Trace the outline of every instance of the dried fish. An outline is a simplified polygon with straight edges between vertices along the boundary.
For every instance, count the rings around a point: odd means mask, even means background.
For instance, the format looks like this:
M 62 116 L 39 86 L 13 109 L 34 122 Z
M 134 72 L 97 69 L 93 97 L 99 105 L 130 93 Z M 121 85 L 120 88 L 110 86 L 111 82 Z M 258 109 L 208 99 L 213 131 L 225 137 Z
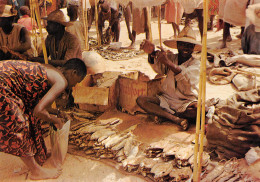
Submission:
M 105 147 L 108 148 L 110 148 L 114 146 L 119 143 L 126 138 L 129 137 L 130 133 L 126 133 L 128 134 L 120 135 L 122 134 L 117 135 L 105 143 Z
M 122 162 L 124 170 L 127 170 L 128 172 L 132 172 L 137 170 L 141 162 L 145 157 L 144 155 L 140 155 L 136 157 L 129 157 L 127 158 L 123 161 Z
M 224 165 L 221 165 L 219 162 L 217 166 L 216 164 L 216 166 L 212 171 L 207 174 L 205 175 L 207 176 L 203 176 L 203 180 L 202 178 L 201 182 L 205 182 L 212 181 L 222 174 L 224 170 Z
M 185 168 L 177 169 L 179 168 L 175 168 L 170 172 L 169 176 L 174 179 L 171 180 L 175 182 L 176 182 L 189 179 L 191 177 L 192 173 L 192 171 L 190 167 L 183 167 Z
M 202 159 L 201 164 L 202 168 L 205 168 L 208 164 L 210 161 L 210 156 L 207 152 L 203 152 L 202 155 Z M 194 159 L 194 155 L 192 155 L 188 161 L 188 162 L 191 166 L 193 169 Z M 198 155 L 197 157 L 199 157 Z
M 144 176 L 148 176 L 146 175 L 151 173 L 151 168 L 156 164 L 160 162 L 163 162 L 161 158 L 144 158 L 141 162 L 139 166 L 139 172 Z
M 177 163 L 177 167 L 184 167 L 188 165 L 189 164 L 188 162 L 189 158 L 193 155 L 194 149 L 194 145 L 186 145 L 188 146 L 184 146 L 179 149 L 176 153 L 175 155 Z
M 154 177 L 156 180 L 165 176 L 169 175 L 170 173 L 173 169 L 173 167 L 172 162 L 160 162 L 162 163 L 158 163 L 153 166 L 151 170 L 151 174 L 152 172 L 154 175 Z
M 91 135 L 91 140 L 97 140 L 102 136 L 107 134 L 105 133 L 115 133 L 115 131 L 113 131 L 109 128 L 106 128 L 98 130 Z
M 98 120 L 97 124 L 98 123 L 101 125 L 114 125 L 118 123 L 121 123 L 123 121 L 119 118 L 109 118 L 111 119 L 102 120 Z
M 86 156 L 87 155 L 91 155 L 95 154 L 95 151 L 91 149 L 89 149 L 85 151 Z
M 101 155 L 100 154 L 99 158 L 104 159 L 111 159 L 115 156 L 111 153 L 106 153 Z
M 125 139 L 123 140 L 119 143 L 111 148 L 112 151 L 117 151 L 123 148 L 124 148 L 124 147 L 126 143 L 127 139 Z
M 99 130 L 106 128 L 108 126 L 93 125 L 95 124 L 91 125 L 85 127 L 78 130 L 77 129 L 77 133 L 86 133 L 84 134 L 89 133 L 93 133 Z

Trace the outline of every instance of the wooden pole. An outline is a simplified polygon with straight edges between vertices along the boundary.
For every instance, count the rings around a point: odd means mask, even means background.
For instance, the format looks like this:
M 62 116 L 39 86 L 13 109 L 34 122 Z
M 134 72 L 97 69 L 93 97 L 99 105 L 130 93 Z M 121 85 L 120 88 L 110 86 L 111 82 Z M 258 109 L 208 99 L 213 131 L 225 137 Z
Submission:
M 32 5 L 34 6 L 36 18 L 37 18 L 37 22 L 40 33 L 42 45 L 44 58 L 45 62 L 45 64 L 48 64 L 47 52 L 46 49 L 45 42 L 42 31 L 41 19 L 39 11 L 39 5 L 37 0 L 33 0 L 33 1 Z
M 34 37 L 34 41 L 32 42 L 35 48 L 33 54 L 35 57 L 39 55 L 38 54 L 36 47 L 37 43 L 36 28 L 35 25 L 34 27 L 36 21 L 35 18 L 36 18 L 35 15 L 35 10 L 33 5 L 32 7 L 32 0 L 29 1 L 30 5 L 31 21 L 32 26 L 33 24 L 31 36 Z
M 98 15 L 99 11 L 98 10 L 98 2 L 99 1 L 95 0 L 95 20 L 96 26 L 97 36 L 98 46 L 101 46 L 101 35 L 99 34 L 98 23 L 98 17 L 99 19 Z
M 84 41 L 85 50 L 89 51 L 87 50 L 89 50 L 88 37 L 88 24 L 87 20 L 88 20 L 87 12 L 87 8 L 86 4 L 87 4 L 86 0 L 84 0 L 85 2 L 85 12 L 84 9 L 83 4 L 83 0 L 81 2 L 82 11 L 83 13 L 82 12 L 83 17 L 82 20 L 83 18 L 84 31 L 85 43 Z
M 205 129 L 205 114 L 206 84 L 206 70 L 207 50 L 207 27 L 208 7 L 208 0 L 204 0 L 203 5 L 203 28 L 202 49 L 201 57 L 200 72 L 199 90 L 198 105 L 197 111 L 196 132 L 195 138 L 194 157 L 194 162 L 193 177 L 193 181 L 196 182 L 200 181 L 201 168 L 203 149 L 203 144 Z M 200 138 L 200 146 L 198 141 Z M 199 147 L 199 151 L 198 153 L 198 149 Z
M 158 6 L 158 25 L 159 35 L 160 47 L 162 47 L 162 43 L 161 32 L 161 6 L 162 5 Z
M 146 7 L 147 13 L 147 23 L 149 31 L 149 41 L 152 42 L 153 42 L 152 34 L 151 25 L 151 8 L 150 7 Z

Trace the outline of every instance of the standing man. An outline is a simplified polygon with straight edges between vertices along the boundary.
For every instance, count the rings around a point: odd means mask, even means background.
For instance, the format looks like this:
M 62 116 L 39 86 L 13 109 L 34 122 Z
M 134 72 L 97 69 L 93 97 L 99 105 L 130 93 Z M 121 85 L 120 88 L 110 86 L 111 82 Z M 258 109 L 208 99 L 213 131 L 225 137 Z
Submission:
M 161 50 L 155 51 L 155 47 L 153 44 L 146 40 L 139 47 L 149 54 L 148 61 L 154 70 L 158 73 L 168 75 L 162 85 L 162 92 L 156 97 L 141 96 L 137 98 L 137 104 L 145 111 L 149 114 L 154 115 L 157 123 L 160 123 L 162 119 L 165 120 L 169 120 L 174 123 L 180 125 L 183 130 L 187 130 L 189 125 L 188 119 L 192 119 L 196 118 L 197 104 L 198 90 L 197 85 L 199 81 L 200 59 L 193 57 L 192 54 L 194 50 L 200 50 L 201 46 L 199 42 L 197 42 L 195 34 L 191 28 L 187 26 L 180 33 L 178 37 L 174 40 L 163 42 L 169 47 L 178 49 L 178 54 L 174 54 L 169 51 L 164 51 L 161 47 Z

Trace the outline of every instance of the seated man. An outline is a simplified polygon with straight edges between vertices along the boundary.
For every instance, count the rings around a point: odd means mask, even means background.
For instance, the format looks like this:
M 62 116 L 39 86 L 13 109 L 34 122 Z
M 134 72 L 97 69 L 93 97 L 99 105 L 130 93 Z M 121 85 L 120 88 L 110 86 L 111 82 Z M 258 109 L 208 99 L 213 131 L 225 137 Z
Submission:
M 47 51 L 47 56 L 51 58 L 48 63 L 54 66 L 61 66 L 66 63 L 66 61 L 72 58 L 77 58 L 81 59 L 82 57 L 82 53 L 80 43 L 76 36 L 66 31 L 65 32 L 65 27 L 71 25 L 71 23 L 70 22 L 66 22 L 65 19 L 63 12 L 59 10 L 56 10 L 49 14 L 47 18 L 44 18 L 47 20 L 47 24 L 46 29 L 48 33 L 45 43 Z M 40 57 L 32 58 L 31 57 L 31 61 L 34 61 L 44 63 L 43 55 L 40 55 Z
M 196 41 L 196 37 L 192 29 L 188 26 L 183 29 L 175 40 L 164 42 L 167 46 L 178 49 L 178 54 L 174 54 L 169 51 L 165 52 L 161 47 L 161 51 L 154 51 L 155 46 L 153 44 L 146 40 L 141 44 L 140 48 L 150 55 L 148 60 L 154 70 L 160 74 L 166 74 L 167 76 L 162 85 L 162 92 L 156 97 L 141 96 L 137 98 L 137 103 L 142 109 L 148 113 L 156 116 L 156 119 L 164 119 L 169 120 L 181 126 L 183 130 L 187 130 L 189 125 L 188 120 L 190 118 L 196 118 L 198 90 L 197 85 L 199 81 L 200 60 L 192 56 L 193 51 L 202 49 L 200 43 Z
M 244 54 L 255 54 L 259 55 L 260 53 L 260 11 L 260 4 L 258 3 L 259 4 L 249 5 L 247 10 L 246 11 L 246 15 L 248 19 L 251 24 L 247 27 L 243 35 L 241 40 L 241 44 L 243 51 Z
M 23 54 L 29 49 L 31 48 L 31 42 L 30 38 L 29 33 L 26 28 L 20 25 L 16 24 L 14 24 L 14 19 L 18 12 L 9 5 L 0 5 L 0 60 L 14 59 L 18 58 L 19 59 L 25 59 Z

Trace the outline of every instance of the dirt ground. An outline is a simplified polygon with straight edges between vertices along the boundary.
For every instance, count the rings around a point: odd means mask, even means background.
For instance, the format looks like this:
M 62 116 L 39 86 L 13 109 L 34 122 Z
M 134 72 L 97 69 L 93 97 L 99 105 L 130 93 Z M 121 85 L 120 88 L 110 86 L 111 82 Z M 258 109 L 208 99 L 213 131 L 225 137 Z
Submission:
M 63 173 L 57 180 L 41 180 L 44 181 L 61 181 L 65 182 L 74 181 L 103 182 L 135 182 L 150 181 L 141 176 L 137 176 L 131 173 L 124 172 L 117 163 L 107 162 L 103 160 L 98 160 L 88 159 L 81 156 L 74 151 L 67 154 L 63 168 Z M 140 123 L 134 132 L 138 139 L 148 144 L 151 142 L 156 141 L 173 133 L 179 141 L 190 142 L 194 139 L 195 127 L 193 124 L 188 132 L 183 132 L 176 126 L 169 123 L 166 123 L 162 125 L 156 125 L 153 123 L 144 115 L 131 116 L 127 114 L 114 110 L 103 114 L 101 118 L 118 117 L 124 120 L 123 124 L 118 126 L 118 130 L 123 129 L 135 124 Z M 0 153 L 0 181 L 29 181 L 27 170 L 21 160 L 17 157 L 9 155 L 4 153 Z M 139 70 L 150 76 L 151 78 L 155 76 L 155 74 L 147 62 L 147 55 L 143 54 L 130 60 L 112 62 L 110 60 L 109 70 L 114 71 L 121 71 L 125 72 L 135 70 Z M 222 38 L 222 31 L 216 32 L 216 28 L 212 31 L 208 32 L 208 47 L 212 49 L 215 53 L 226 52 L 231 49 L 241 54 L 240 45 L 240 39 L 238 39 L 234 36 L 240 33 L 240 27 L 233 27 L 231 30 L 233 41 L 227 43 L 228 48 L 220 50 L 216 48 L 222 43 L 218 40 Z M 236 91 L 232 85 L 214 85 L 207 83 L 206 99 L 213 98 L 217 98 L 226 99 Z M 173 31 L 172 26 L 164 21 L 162 21 L 162 40 L 166 40 L 173 36 Z M 121 23 L 121 32 L 120 41 L 123 47 L 130 45 L 130 41 L 128 37 L 127 31 L 124 20 Z M 159 40 L 157 19 L 152 19 L 152 30 L 153 42 L 157 45 L 159 45 Z M 139 34 L 137 38 L 135 49 L 139 49 L 140 42 L 145 38 L 145 34 Z M 196 23 L 192 25 L 197 34 L 197 40 L 200 40 L 199 32 Z M 93 24 L 90 31 L 90 36 L 95 37 L 95 28 Z M 45 165 L 49 167 L 48 160 Z M 49 144 L 48 139 L 46 139 L 48 145 Z

